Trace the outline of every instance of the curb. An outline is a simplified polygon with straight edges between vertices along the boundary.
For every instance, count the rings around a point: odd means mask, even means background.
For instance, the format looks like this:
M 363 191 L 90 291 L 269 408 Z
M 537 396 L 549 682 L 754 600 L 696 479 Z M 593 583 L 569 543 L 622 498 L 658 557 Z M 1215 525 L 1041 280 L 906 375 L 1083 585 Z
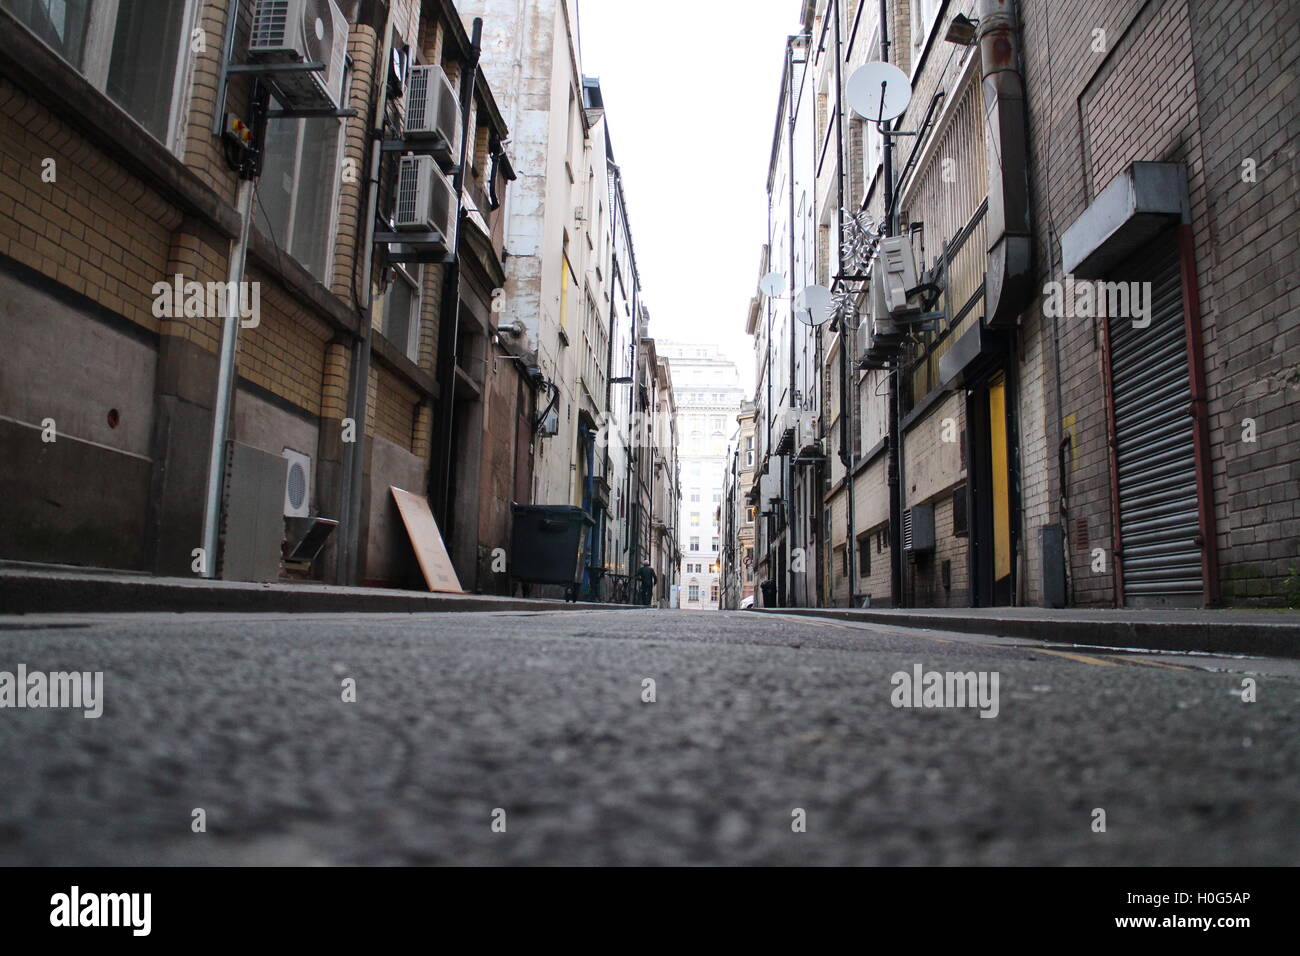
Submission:
M 1300 626 L 1290 622 L 1198 621 L 1179 622 L 1155 620 L 1079 620 L 1009 616 L 955 617 L 860 609 L 796 608 L 753 608 L 760 613 L 837 618 L 898 627 L 1034 639 L 1048 643 L 1068 643 L 1093 646 L 1132 647 L 1173 651 L 1300 658 Z
M 206 613 L 467 612 L 594 610 L 632 609 L 631 605 L 562 602 L 558 600 L 468 594 L 462 595 L 376 589 L 339 589 L 321 585 L 287 585 L 234 582 L 194 582 L 172 579 L 147 580 L 91 576 L 0 573 L 0 614 L 174 612 Z

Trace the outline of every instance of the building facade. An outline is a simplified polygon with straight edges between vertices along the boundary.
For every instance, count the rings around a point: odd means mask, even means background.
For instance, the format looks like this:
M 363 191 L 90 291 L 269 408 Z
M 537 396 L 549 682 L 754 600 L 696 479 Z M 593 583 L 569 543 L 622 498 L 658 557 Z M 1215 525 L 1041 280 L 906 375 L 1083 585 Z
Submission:
M 808 0 L 784 61 L 769 185 L 769 224 L 759 274 L 780 273 L 755 299 L 746 323 L 757 349 L 760 468 L 749 494 L 760 510 L 758 567 L 780 604 L 1197 606 L 1294 600 L 1298 392 L 1293 386 L 1297 312 L 1287 267 L 1299 240 L 1282 224 L 1296 214 L 1295 99 L 1282 93 L 1299 26 L 1293 4 L 1212 4 L 1189 0 L 1063 5 L 984 0 L 965 10 L 940 0 L 877 3 Z M 876 123 L 851 106 L 848 79 L 864 64 L 884 60 L 907 82 L 901 115 Z M 807 334 L 785 320 L 808 284 L 837 295 L 823 322 Z M 813 413 L 817 424 L 782 418 L 781 408 Z M 1237 94 L 1253 103 L 1249 112 L 1222 109 Z
M 512 330 L 512 341 L 529 356 L 542 387 L 531 494 L 535 504 L 580 506 L 591 518 L 582 594 L 590 599 L 631 600 L 634 572 L 651 556 L 651 474 L 655 449 L 644 429 L 653 419 L 656 372 L 624 190 L 599 80 L 582 74 L 577 47 L 575 9 L 565 0 L 464 0 L 458 6 L 464 18 L 484 19 L 484 66 L 514 131 L 510 146 L 520 172 L 513 186 L 504 229 L 507 255 L 501 297 L 502 324 Z
M 592 519 L 584 586 L 589 597 L 605 597 L 651 553 L 648 478 L 655 452 L 634 429 L 661 374 L 639 358 L 649 340 L 631 236 L 598 80 L 581 76 L 567 3 L 317 0 L 324 70 L 296 70 L 254 42 L 255 0 L 169 3 L 163 16 L 110 0 L 57 4 L 4 0 L 0 4 L 0 92 L 5 189 L 0 194 L 0 332 L 8 345 L 0 392 L 0 488 L 17 506 L 0 520 L 0 558 L 248 580 L 305 580 L 396 587 L 425 587 L 394 489 L 427 502 L 463 589 L 509 593 L 514 503 L 580 505 Z
M 719 609 L 721 596 L 720 557 L 722 528 L 721 517 L 728 442 L 736 427 L 736 418 L 743 396 L 737 366 L 715 346 L 664 341 L 659 344 L 659 350 L 671 363 L 678 418 L 681 472 L 680 524 L 681 559 L 679 607 L 686 609 Z
M 755 428 L 756 410 L 753 402 L 743 400 L 737 419 L 737 429 L 729 450 L 723 502 L 723 534 L 720 570 L 722 581 L 722 605 L 724 609 L 733 610 L 753 605 L 755 596 L 755 537 L 757 509 L 750 501 L 749 491 L 752 486 L 757 457 Z
M 0 551 L 7 558 L 260 580 L 289 576 L 403 587 L 421 581 L 390 487 L 429 497 L 465 586 L 479 587 L 476 548 L 509 544 L 493 513 L 476 507 L 484 456 L 524 488 L 532 476 L 527 434 L 534 399 L 532 381 L 495 343 L 489 295 L 500 261 L 499 203 L 513 174 L 503 144 L 509 133 L 474 59 L 472 40 L 449 3 L 328 3 L 333 59 L 310 95 L 250 53 L 251 2 L 169 4 L 160 19 L 139 6 L 94 3 L 54 4 L 0 3 L 0 82 L 8 175 L 0 219 L 4 338 L 11 345 L 0 392 L 5 494 L 26 504 L 5 516 Z M 371 128 L 396 141 L 405 136 L 405 75 L 391 75 L 396 50 L 403 66 L 431 67 L 468 105 L 432 157 L 457 217 L 419 246 L 428 262 L 404 260 L 395 246 L 371 241 L 391 223 L 399 154 L 382 152 Z M 337 521 L 324 549 L 298 553 L 302 530 Z M 506 440 L 486 449 L 477 424 L 485 415 L 500 423 Z M 448 417 L 448 375 L 464 379 L 463 405 Z M 449 174 L 465 142 L 464 175 Z M 455 478 L 441 467 L 454 443 Z M 483 523 L 447 521 L 458 509 Z

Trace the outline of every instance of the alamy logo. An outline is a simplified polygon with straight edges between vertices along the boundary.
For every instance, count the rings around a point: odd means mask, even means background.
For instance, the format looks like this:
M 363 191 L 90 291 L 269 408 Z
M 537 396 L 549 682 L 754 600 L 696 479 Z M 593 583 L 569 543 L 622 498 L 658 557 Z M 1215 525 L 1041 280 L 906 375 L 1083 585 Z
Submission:
M 83 709 L 83 717 L 90 719 L 100 718 L 103 711 L 103 672 L 52 672 L 28 671 L 25 664 L 18 664 L 16 672 L 0 671 L 0 708 L 66 708 Z
M 150 288 L 153 295 L 152 313 L 156 318 L 206 317 L 218 318 L 225 316 L 229 308 L 236 308 L 243 328 L 256 328 L 260 323 L 260 282 L 242 282 L 238 283 L 186 281 L 182 275 L 176 273 L 171 282 L 159 281 Z
M 910 675 L 907 671 L 896 671 L 891 677 L 892 686 L 891 703 L 896 708 L 980 708 L 980 718 L 995 718 L 999 711 L 999 686 L 1000 674 L 996 672 L 949 672 L 925 671 L 918 662 Z
M 1050 281 L 1043 285 L 1043 315 L 1049 318 L 1064 317 L 1092 318 L 1099 317 L 1130 318 L 1134 328 L 1146 328 L 1151 324 L 1152 284 L 1148 282 L 1075 281 L 1073 275 L 1066 274 L 1064 282 Z
M 51 898 L 50 924 L 55 927 L 130 927 L 134 936 L 148 936 L 151 931 L 151 893 L 81 893 L 78 886 L 73 885 L 69 893 L 56 893 Z

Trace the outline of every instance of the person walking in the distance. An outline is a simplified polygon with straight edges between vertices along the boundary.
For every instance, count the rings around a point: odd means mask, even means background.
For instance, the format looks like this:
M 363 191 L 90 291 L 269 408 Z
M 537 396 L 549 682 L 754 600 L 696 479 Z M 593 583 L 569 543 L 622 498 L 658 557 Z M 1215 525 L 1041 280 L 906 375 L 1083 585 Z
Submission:
M 658 575 L 647 561 L 637 570 L 637 579 L 639 587 L 639 604 L 646 606 L 651 606 Z

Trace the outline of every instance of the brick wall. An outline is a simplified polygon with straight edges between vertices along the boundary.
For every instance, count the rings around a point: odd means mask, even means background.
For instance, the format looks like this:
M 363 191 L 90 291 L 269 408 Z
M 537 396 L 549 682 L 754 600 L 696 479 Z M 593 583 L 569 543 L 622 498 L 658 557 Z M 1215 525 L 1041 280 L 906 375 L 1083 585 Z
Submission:
M 1060 278 L 1059 234 L 1131 161 L 1180 161 L 1188 168 L 1193 238 L 1211 426 L 1210 439 L 1218 552 L 1225 600 L 1280 600 L 1284 578 L 1300 552 L 1300 502 L 1295 491 L 1300 474 L 1300 381 L 1293 357 L 1300 346 L 1294 276 L 1297 256 L 1294 73 L 1300 36 L 1295 4 L 1187 1 L 1093 3 L 1065 1 L 1058 5 L 1022 4 L 1026 84 L 1030 111 L 1032 183 L 1041 279 Z M 1074 439 L 1068 466 L 1073 592 L 1078 604 L 1111 604 L 1116 598 L 1110 573 L 1093 573 L 1091 548 L 1105 548 L 1109 569 L 1113 550 L 1100 326 L 1092 319 L 1043 319 L 1036 303 L 1022 328 L 1022 413 L 1038 400 L 1044 409 L 1042 435 L 1024 430 L 1031 416 L 1022 414 L 1026 517 L 1032 561 L 1038 523 L 1060 519 L 1056 447 L 1063 433 Z M 1255 418 L 1259 441 L 1241 442 L 1243 418 Z M 1243 181 L 1242 162 L 1256 159 L 1256 182 Z M 1054 394 L 1058 375 L 1063 395 L 1059 409 Z

